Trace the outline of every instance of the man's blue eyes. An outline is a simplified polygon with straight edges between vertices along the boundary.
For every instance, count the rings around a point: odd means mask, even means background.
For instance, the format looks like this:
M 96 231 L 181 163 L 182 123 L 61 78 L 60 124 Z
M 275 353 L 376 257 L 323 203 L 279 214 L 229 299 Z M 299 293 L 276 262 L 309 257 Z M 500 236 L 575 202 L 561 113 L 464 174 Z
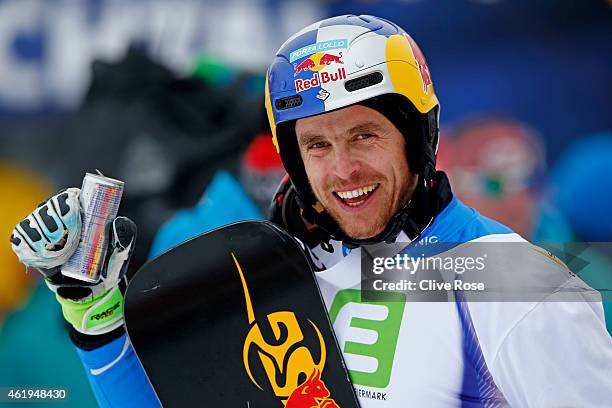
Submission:
M 311 144 L 308 148 L 311 149 L 319 149 L 330 146 L 331 145 L 327 142 L 319 142 Z M 360 134 L 355 136 L 353 140 L 359 140 L 357 141 L 365 140 L 369 139 L 374 136 L 373 134 L 363 133 L 365 134 Z
M 318 149 L 326 146 L 327 144 L 323 142 L 319 142 L 310 146 L 310 149 Z

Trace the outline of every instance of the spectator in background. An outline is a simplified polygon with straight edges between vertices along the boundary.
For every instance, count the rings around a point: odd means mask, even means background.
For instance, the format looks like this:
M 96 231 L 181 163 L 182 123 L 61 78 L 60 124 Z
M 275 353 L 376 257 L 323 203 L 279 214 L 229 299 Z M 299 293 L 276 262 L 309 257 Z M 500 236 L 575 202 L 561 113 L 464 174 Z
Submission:
M 531 241 L 550 241 L 563 242 L 571 239 L 571 232 L 566 222 L 556 209 L 543 199 L 543 188 L 546 177 L 546 158 L 544 145 L 538 133 L 520 122 L 506 118 L 484 118 L 467 122 L 457 127 L 450 139 L 442 139 L 444 154 L 443 165 L 447 171 L 455 192 L 460 199 L 486 216 L 500 221 Z
M 172 218 L 162 226 L 154 239 L 149 256 L 154 257 L 190 238 L 215 228 L 234 222 L 250 219 L 264 219 L 272 196 L 285 172 L 283 165 L 272 143 L 271 134 L 263 132 L 257 135 L 249 145 L 241 160 L 238 180 L 229 172 L 223 169 L 216 172 L 198 204 L 192 208 L 181 210 Z
M 545 158 L 544 145 L 536 132 L 521 123 L 508 119 L 495 119 L 491 118 L 468 122 L 457 129 L 453 138 L 442 138 L 440 151 L 442 163 L 455 187 L 455 193 L 464 201 L 485 215 L 501 220 L 537 244 L 550 242 L 565 243 L 580 241 L 612 241 L 612 219 L 608 216 L 612 206 L 612 178 L 603 176 L 612 174 L 612 134 L 602 134 L 582 139 L 568 147 L 551 171 L 548 179 L 545 169 Z M 568 265 L 590 286 L 599 290 L 602 295 L 604 310 L 608 332 L 612 333 L 612 261 L 591 247 L 577 254 L 581 263 Z M 562 260 L 568 261 L 568 254 L 558 253 Z M 595 178 L 598 180 L 596 189 L 591 181 Z M 571 243 L 566 249 L 574 248 Z
M 246 72 L 219 64 L 195 62 L 193 74 L 184 78 L 149 56 L 138 46 L 130 48 L 123 58 L 114 62 L 95 61 L 92 67 L 92 80 L 86 96 L 79 110 L 61 120 L 35 121 L 12 138 L 7 138 L 4 148 L 13 158 L 50 177 L 56 185 L 81 185 L 85 171 L 99 170 L 106 175 L 124 181 L 127 187 L 121 200 L 121 212 L 137 222 L 139 229 L 128 276 L 146 261 L 154 237 L 160 226 L 179 209 L 194 205 L 218 168 L 227 167 L 235 168 L 242 153 L 256 132 L 267 129 L 267 120 L 261 95 L 264 84 L 263 75 Z

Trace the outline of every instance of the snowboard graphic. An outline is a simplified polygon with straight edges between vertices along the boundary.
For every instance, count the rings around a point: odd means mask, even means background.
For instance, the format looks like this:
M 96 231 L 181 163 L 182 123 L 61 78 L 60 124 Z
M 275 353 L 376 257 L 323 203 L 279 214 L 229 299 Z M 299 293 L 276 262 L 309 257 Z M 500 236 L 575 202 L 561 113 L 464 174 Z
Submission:
M 136 274 L 128 286 L 125 302 L 125 318 L 128 335 L 154 389 L 163 407 L 208 406 L 249 407 L 326 408 L 352 408 L 358 405 L 311 268 L 299 244 L 288 234 L 270 222 L 248 221 L 226 226 L 198 236 L 172 249 L 144 265 Z

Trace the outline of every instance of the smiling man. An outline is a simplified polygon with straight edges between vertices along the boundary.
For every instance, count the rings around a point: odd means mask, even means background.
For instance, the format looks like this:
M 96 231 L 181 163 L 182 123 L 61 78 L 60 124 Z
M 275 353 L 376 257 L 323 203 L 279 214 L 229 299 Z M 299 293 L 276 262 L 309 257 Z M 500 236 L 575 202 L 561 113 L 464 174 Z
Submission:
M 446 174 L 435 170 L 438 135 L 439 105 L 425 58 L 413 39 L 394 23 L 371 16 L 341 16 L 324 20 L 303 29 L 282 44 L 267 74 L 266 105 L 274 139 L 289 176 L 275 197 L 273 218 L 306 244 L 317 271 L 316 276 L 353 384 L 362 407 L 390 407 L 605 406 L 612 396 L 612 341 L 605 330 L 601 302 L 552 302 L 548 297 L 536 302 L 406 302 L 404 293 L 393 293 L 389 301 L 369 302 L 361 297 L 361 245 L 385 242 L 526 242 L 517 233 L 465 206 L 453 195 Z M 536 276 L 555 263 L 538 253 Z M 564 283 L 584 290 L 583 282 L 572 276 Z M 500 264 L 516 265 L 520 260 L 501 255 Z
M 325 208 L 348 236 L 359 239 L 366 239 L 382 232 L 391 216 L 404 206 L 416 187 L 418 176 L 410 171 L 405 154 L 405 139 L 395 126 L 383 115 L 366 106 L 356 105 L 321 116 L 301 119 L 296 123 L 296 132 L 301 158 L 313 192 Z
M 361 298 L 361 246 L 371 243 L 394 242 L 526 242 L 508 228 L 475 212 L 454 197 L 445 173 L 436 171 L 439 105 L 425 58 L 411 37 L 395 24 L 372 16 L 340 16 L 321 21 L 299 31 L 280 48 L 267 74 L 265 101 L 273 137 L 288 175 L 273 199 L 272 218 L 304 243 L 317 272 L 316 278 L 361 407 L 515 407 L 608 406 L 612 398 L 612 342 L 605 328 L 601 302 L 554 302 L 547 298 L 534 302 L 407 302 L 402 293 L 394 293 L 383 301 L 369 302 Z M 16 227 L 10 241 L 23 264 L 39 268 L 61 303 L 99 403 L 104 406 L 158 406 L 157 400 L 125 334 L 122 312 L 123 275 L 135 234 L 135 225 L 121 216 L 113 222 L 111 252 L 100 282 L 90 285 L 63 279 L 57 272 L 78 241 L 79 189 L 70 189 L 51 198 Z M 112 319 L 106 315 L 90 328 L 85 317 L 107 309 L 110 301 L 118 305 Z M 545 271 L 557 263 L 539 252 L 534 256 Z M 47 244 L 61 240 L 64 248 L 50 252 Z M 566 283 L 581 287 L 580 280 L 569 273 Z M 515 266 L 517 259 L 503 259 L 502 264 Z

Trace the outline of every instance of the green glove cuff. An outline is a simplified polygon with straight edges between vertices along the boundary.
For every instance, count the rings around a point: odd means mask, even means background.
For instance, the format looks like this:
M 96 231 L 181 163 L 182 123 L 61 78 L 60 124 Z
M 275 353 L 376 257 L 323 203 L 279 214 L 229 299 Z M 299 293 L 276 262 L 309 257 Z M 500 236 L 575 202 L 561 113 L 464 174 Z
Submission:
M 64 317 L 76 330 L 82 333 L 92 335 L 107 333 L 122 325 L 123 323 L 123 313 L 124 301 L 123 296 L 118 287 L 114 287 L 91 300 L 80 302 L 66 299 L 56 295 L 57 300 L 61 304 Z

